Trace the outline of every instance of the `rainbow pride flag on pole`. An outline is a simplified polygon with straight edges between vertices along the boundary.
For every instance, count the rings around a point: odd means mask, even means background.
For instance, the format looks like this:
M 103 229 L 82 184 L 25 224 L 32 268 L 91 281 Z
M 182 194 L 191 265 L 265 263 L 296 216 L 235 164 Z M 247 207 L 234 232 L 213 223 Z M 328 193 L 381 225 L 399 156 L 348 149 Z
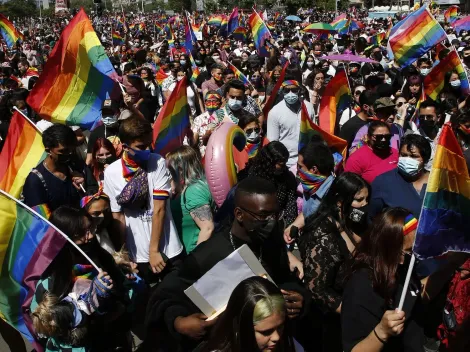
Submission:
M 15 112 L 12 117 L 3 149 L 0 154 L 0 189 L 10 194 L 16 198 L 20 197 L 26 179 L 32 168 L 34 168 L 47 156 L 43 145 L 41 133 L 31 121 L 22 116 L 19 112 Z
M 462 18 L 455 21 L 452 25 L 457 33 L 460 33 L 460 31 L 465 30 L 467 31 L 470 30 L 470 16 L 468 16 L 463 18 Z
M 23 334 L 30 342 L 34 342 L 34 331 L 29 312 L 29 307 L 36 288 L 37 281 L 63 247 L 66 240 L 50 223 L 17 200 L 0 190 L 0 216 L 2 220 L 0 224 L 0 314 L 5 321 Z M 43 350 L 39 346 L 35 346 L 38 351 Z
M 102 101 L 111 96 L 114 89 L 119 89 L 116 81 L 118 77 L 85 12 L 82 8 L 63 31 L 59 40 L 56 44 L 45 66 L 42 74 L 28 97 L 27 102 L 41 117 L 52 122 L 70 125 L 79 125 L 89 130 L 100 118 Z
M 445 22 L 451 24 L 457 20 L 457 18 L 459 7 L 455 5 L 452 6 L 451 6 L 444 12 L 444 16 Z
M 446 124 L 442 129 L 439 139 L 428 181 L 418 226 L 413 250 L 418 259 L 424 259 L 438 256 L 450 251 L 470 252 L 470 179 L 466 163 L 461 147 L 454 134 L 450 125 Z
M 248 21 L 251 28 L 254 42 L 259 56 L 269 57 L 269 52 L 266 46 L 266 42 L 271 38 L 271 34 L 269 30 L 264 22 L 261 18 L 259 14 L 253 8 L 253 12 L 250 16 Z
M 310 118 L 306 107 L 304 102 L 302 102 L 301 111 L 300 136 L 299 134 L 299 151 L 310 141 L 313 135 L 318 134 L 322 137 L 329 147 L 335 148 L 337 152 L 343 155 L 343 161 L 346 157 L 347 147 L 347 141 L 327 132 L 314 123 Z
M 210 25 L 219 26 L 221 26 L 223 18 L 224 17 L 220 14 L 216 15 L 214 15 L 210 17 L 207 23 Z
M 239 41 L 246 42 L 247 37 L 247 33 L 248 33 L 247 29 L 242 27 L 238 27 L 233 31 L 232 35 L 234 39 Z
M 322 129 L 331 134 L 335 133 L 337 114 L 341 112 L 349 106 L 351 95 L 349 88 L 348 79 L 345 71 L 340 71 L 332 78 L 326 87 L 320 103 L 319 124 Z
M 347 15 L 343 13 L 338 16 L 330 23 L 333 27 L 334 29 L 339 30 L 344 27 L 346 26 L 347 20 Z
M 462 93 L 466 95 L 470 94 L 470 87 L 467 75 L 458 55 L 453 49 L 449 54 L 436 65 L 424 79 L 424 91 L 431 99 L 436 100 L 439 94 L 445 86 L 445 76 L 447 72 L 455 70 L 458 74 L 462 85 L 460 86 Z
M 252 85 L 251 83 L 243 73 L 236 67 L 232 64 L 233 63 L 228 62 L 228 67 L 234 74 L 236 78 L 243 82 L 245 86 L 249 86 L 252 87 Z
M 119 32 L 113 30 L 112 33 L 112 37 L 113 45 L 115 46 L 124 44 L 124 39 L 120 34 Z
M 182 142 L 187 135 L 190 128 L 189 112 L 189 108 L 187 100 L 187 78 L 185 77 L 180 81 L 179 81 L 168 99 L 165 103 L 156 120 L 153 129 L 154 151 L 164 156 L 169 152 L 184 144 Z
M 233 32 L 238 28 L 239 28 L 239 24 L 238 7 L 235 7 L 232 12 L 228 20 L 227 29 L 228 35 L 229 35 Z
M 183 19 L 184 23 L 185 41 L 185 47 L 188 52 L 192 52 L 194 47 L 193 45 L 193 41 L 197 42 L 198 41 L 193 39 L 195 39 L 195 36 L 193 32 L 192 33 L 192 28 L 190 25 L 188 20 L 186 16 L 185 15 Z
M 0 14 L 0 33 L 4 39 L 6 43 L 9 48 L 13 47 L 18 41 L 19 40 L 21 41 L 25 39 L 24 38 L 23 34 L 18 31 L 15 27 L 4 15 Z
M 200 74 L 200 71 L 197 65 L 196 64 L 194 59 L 191 53 L 192 52 L 188 52 L 189 60 L 190 58 L 191 68 L 192 72 L 191 81 L 195 82 L 197 78 Z
M 437 44 L 447 38 L 446 33 L 435 18 L 431 14 L 426 6 L 422 6 L 418 11 L 412 13 L 392 28 L 388 44 L 390 50 L 393 54 L 395 62 L 402 67 L 406 67 L 415 61 Z

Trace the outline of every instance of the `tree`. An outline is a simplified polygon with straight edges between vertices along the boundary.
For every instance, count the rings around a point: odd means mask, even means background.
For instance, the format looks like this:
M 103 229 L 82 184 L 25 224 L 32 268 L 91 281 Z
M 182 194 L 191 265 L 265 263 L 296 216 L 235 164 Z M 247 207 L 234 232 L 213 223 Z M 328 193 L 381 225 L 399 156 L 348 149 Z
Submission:
M 37 10 L 36 3 L 32 0 L 10 0 L 2 5 L 0 10 L 5 16 L 12 17 L 31 17 L 35 15 Z
M 205 12 L 210 14 L 216 12 L 218 8 L 218 5 L 216 1 L 214 0 L 206 0 L 204 3 L 204 8 Z

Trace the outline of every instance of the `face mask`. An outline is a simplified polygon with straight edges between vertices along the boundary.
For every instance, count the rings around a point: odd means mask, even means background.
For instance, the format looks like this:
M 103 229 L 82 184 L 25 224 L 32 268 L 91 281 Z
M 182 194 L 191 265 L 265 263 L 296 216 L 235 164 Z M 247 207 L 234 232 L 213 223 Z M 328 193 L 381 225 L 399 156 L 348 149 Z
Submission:
M 374 141 L 373 145 L 373 149 L 375 149 L 379 151 L 382 151 L 389 148 L 390 146 L 390 142 L 387 140 L 381 140 L 379 141 Z
M 112 126 L 116 124 L 117 124 L 118 120 L 116 116 L 112 115 L 110 116 L 103 116 L 102 119 L 103 124 L 107 127 Z
M 183 67 L 186 63 L 186 60 L 180 60 L 180 63 Z
M 303 190 L 306 194 L 313 195 L 323 183 L 326 179 L 328 177 L 321 175 L 317 174 L 307 171 L 305 171 L 300 168 L 299 167 L 297 177 L 300 182 L 302 185 Z
M 218 56 L 214 56 L 212 57 L 215 62 L 219 62 L 220 61 L 220 57 Z
M 392 79 L 391 78 L 387 78 L 385 81 L 385 83 L 391 85 L 392 83 Z
M 142 150 L 134 149 L 129 147 L 129 149 L 133 151 L 134 154 L 133 155 L 130 153 L 128 154 L 131 159 L 141 166 L 145 166 L 150 158 L 151 152 L 150 150 Z
M 420 173 L 422 169 L 421 167 L 421 163 L 417 160 L 413 158 L 409 157 L 399 157 L 398 165 L 397 166 L 400 173 L 405 176 L 414 177 Z
M 467 56 L 463 58 L 464 62 L 468 64 L 469 62 L 470 64 L 470 56 Z
M 106 158 L 98 158 L 96 159 L 99 164 L 105 165 L 109 165 L 115 161 L 116 159 L 116 157 L 114 156 L 110 156 Z
M 83 243 L 77 246 L 81 249 L 88 255 L 95 252 L 99 246 L 99 244 L 96 237 L 93 238 L 86 243 Z
M 246 46 L 244 47 L 243 48 L 244 51 L 248 51 L 248 47 Z
M 202 61 L 200 60 L 195 60 L 196 65 L 201 65 L 202 63 Z
M 307 66 L 308 68 L 312 68 L 314 66 L 314 62 L 307 62 Z
M 177 79 L 177 81 L 181 81 L 184 77 L 185 76 L 178 76 Z
M 292 93 L 294 92 L 290 92 L 284 95 L 284 99 L 288 105 L 292 105 L 298 102 L 299 98 L 298 94 Z
M 208 110 L 211 114 L 214 111 L 218 110 L 220 108 L 220 104 L 217 102 L 206 102 L 205 105 L 206 110 Z
M 57 154 L 53 153 L 56 155 L 56 162 L 59 164 L 67 164 L 69 162 L 71 158 L 71 154 Z M 52 154 L 50 153 L 49 153 L 50 155 Z
M 354 223 L 363 223 L 365 222 L 367 218 L 368 208 L 368 204 L 364 206 L 359 208 L 357 208 L 351 207 L 349 211 L 348 218 L 350 220 Z
M 437 128 L 436 122 L 434 121 L 433 121 L 426 120 L 421 122 L 421 128 L 425 133 L 428 136 L 432 135 L 436 130 Z
M 258 84 L 260 81 L 260 77 L 253 77 L 249 80 L 254 84 Z
M 252 143 L 256 143 L 258 141 L 259 137 L 259 133 L 258 133 L 254 131 L 249 135 L 247 137 L 248 142 Z
M 289 60 L 291 57 L 292 53 L 290 51 L 286 51 L 288 52 L 285 52 L 284 57 Z
M 420 70 L 421 75 L 426 76 L 430 71 L 430 69 L 426 68 L 424 68 Z
M 100 229 L 104 221 L 104 216 L 99 216 L 97 217 L 92 217 L 92 226 L 93 226 L 98 229 L 99 227 Z
M 261 244 L 267 240 L 277 228 L 278 223 L 276 219 L 272 219 L 270 220 L 254 220 L 252 229 L 247 231 L 250 238 L 257 244 Z
M 240 110 L 242 107 L 242 101 L 240 100 L 230 98 L 228 102 L 228 105 L 231 110 L 236 111 Z
M 453 80 L 455 81 L 451 81 L 450 83 L 452 87 L 460 87 L 461 85 L 461 81 L 459 80 Z

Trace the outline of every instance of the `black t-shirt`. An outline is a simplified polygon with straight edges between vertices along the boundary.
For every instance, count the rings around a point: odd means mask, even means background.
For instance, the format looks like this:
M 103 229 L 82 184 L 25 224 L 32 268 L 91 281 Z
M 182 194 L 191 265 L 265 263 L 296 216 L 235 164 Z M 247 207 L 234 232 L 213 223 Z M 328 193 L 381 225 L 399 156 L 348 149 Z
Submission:
M 35 206 L 43 204 L 47 204 L 50 210 L 53 211 L 62 205 L 67 205 L 78 208 L 80 199 L 80 194 L 74 186 L 72 180 L 68 175 L 64 181 L 58 178 L 45 168 L 42 162 L 35 168 L 43 177 L 45 185 L 38 175 L 31 171 L 26 179 L 23 190 L 24 199 L 24 203 L 29 206 Z
M 392 306 L 388 306 L 383 298 L 374 291 L 370 277 L 370 269 L 361 269 L 354 273 L 347 283 L 343 293 L 341 316 L 343 347 L 345 352 L 349 352 L 360 342 L 367 337 L 380 322 L 386 310 L 392 310 L 398 306 L 397 303 Z M 405 329 L 400 335 L 389 339 L 384 347 L 383 352 L 424 352 L 424 335 L 422 327 L 416 322 L 421 315 L 421 306 L 420 293 L 418 289 L 419 281 L 415 283 L 411 283 L 406 296 L 403 311 L 405 311 Z M 394 302 L 398 302 L 403 288 L 403 284 L 399 284 L 396 293 Z
M 107 138 L 113 136 L 117 136 L 119 128 L 120 127 L 112 127 L 114 128 L 107 127 L 103 125 L 101 125 L 97 127 L 92 131 L 91 131 L 88 143 L 87 153 L 92 153 L 94 145 L 95 145 L 97 139 L 100 138 Z
M 360 128 L 367 124 L 368 122 L 361 119 L 356 115 L 355 115 L 345 123 L 342 127 L 340 131 L 339 137 L 347 141 L 348 145 L 348 150 L 351 146 L 352 142 L 353 142 L 356 135 Z

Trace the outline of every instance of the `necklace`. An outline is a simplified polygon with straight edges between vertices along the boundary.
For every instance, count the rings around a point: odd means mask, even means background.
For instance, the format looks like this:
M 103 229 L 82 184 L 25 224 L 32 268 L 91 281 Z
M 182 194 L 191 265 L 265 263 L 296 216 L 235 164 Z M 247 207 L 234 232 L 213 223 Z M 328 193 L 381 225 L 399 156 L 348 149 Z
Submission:
M 230 230 L 229 235 L 230 241 L 235 252 L 237 249 L 237 247 L 235 245 L 232 233 L 231 232 Z M 260 248 L 260 256 L 258 257 L 258 261 L 261 262 L 262 260 L 262 248 Z

